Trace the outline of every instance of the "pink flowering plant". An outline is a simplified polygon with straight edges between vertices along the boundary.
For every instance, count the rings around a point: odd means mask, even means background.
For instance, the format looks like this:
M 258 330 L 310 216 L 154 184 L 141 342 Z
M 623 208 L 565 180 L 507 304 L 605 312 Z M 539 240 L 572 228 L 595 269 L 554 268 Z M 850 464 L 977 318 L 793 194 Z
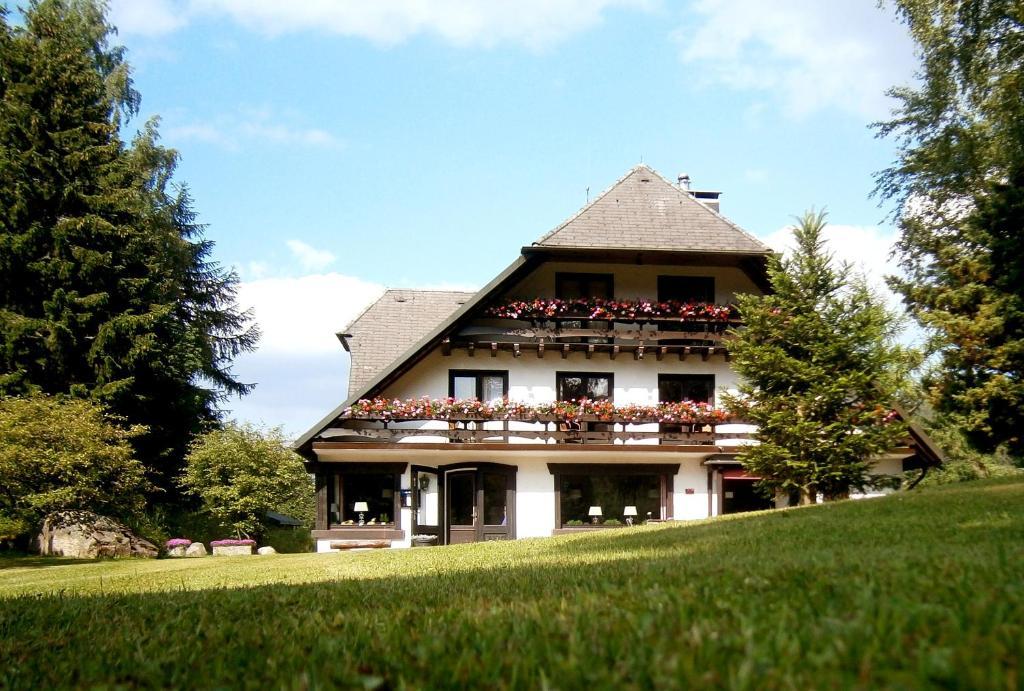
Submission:
M 556 298 L 538 298 L 530 300 L 513 300 L 490 306 L 484 314 L 491 317 L 514 319 L 539 320 L 558 318 L 616 321 L 646 321 L 654 319 L 726 323 L 737 320 L 739 316 L 735 306 L 700 302 L 633 300 L 617 300 L 597 298 L 560 299 Z
M 434 398 L 424 397 L 404 400 L 380 398 L 359 400 L 343 413 L 343 417 L 352 419 L 393 420 L 437 420 L 450 421 L 473 420 L 559 421 L 566 422 L 587 419 L 605 422 L 636 423 L 714 424 L 729 422 L 733 418 L 725 411 L 705 402 L 685 401 L 647 405 L 630 404 L 617 406 L 610 401 L 585 399 L 534 404 L 505 400 L 483 402 L 476 399 Z
M 211 541 L 211 547 L 247 546 L 255 546 L 257 541 L 250 539 L 222 539 L 220 540 Z
M 182 547 L 187 547 L 191 545 L 192 541 L 188 539 L 184 538 L 173 538 L 166 541 L 165 546 L 166 549 L 172 549 Z

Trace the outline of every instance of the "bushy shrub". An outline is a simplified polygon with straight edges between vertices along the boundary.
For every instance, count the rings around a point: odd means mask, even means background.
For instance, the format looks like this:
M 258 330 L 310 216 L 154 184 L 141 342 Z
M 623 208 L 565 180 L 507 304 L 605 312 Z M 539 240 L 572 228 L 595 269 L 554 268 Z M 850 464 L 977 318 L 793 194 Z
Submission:
M 54 511 L 68 509 L 86 509 L 133 523 L 142 516 L 145 505 L 144 493 L 151 489 L 143 467 L 134 457 L 131 440 L 143 430 L 139 426 L 123 427 L 98 404 L 86 400 L 35 395 L 0 399 L 0 505 L 0 539 L 22 538 L 37 528 L 43 517 Z
M 314 510 L 313 483 L 299 456 L 289 449 L 280 429 L 263 430 L 252 425 L 239 425 L 232 423 L 223 428 L 206 433 L 193 443 L 186 460 L 186 470 L 179 481 L 186 492 L 200 499 L 204 510 L 239 537 L 261 536 L 265 528 L 263 521 L 268 511 L 277 511 L 310 523 Z

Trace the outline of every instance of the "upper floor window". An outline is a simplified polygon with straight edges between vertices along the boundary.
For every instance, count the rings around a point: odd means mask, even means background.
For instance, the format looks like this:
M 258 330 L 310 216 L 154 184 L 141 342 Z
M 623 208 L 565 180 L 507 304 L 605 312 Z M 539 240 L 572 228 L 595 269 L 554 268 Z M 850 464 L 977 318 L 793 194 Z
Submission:
M 684 374 L 660 374 L 658 378 L 659 390 L 659 402 L 667 403 L 687 400 L 714 404 L 715 380 L 714 375 Z
M 508 371 L 486 370 L 449 370 L 449 396 L 458 399 L 476 398 L 481 401 L 488 402 L 499 400 L 507 396 L 509 383 Z
M 673 300 L 683 302 L 698 302 L 715 303 L 715 282 L 713 277 L 699 276 L 670 276 L 662 275 L 657 278 L 658 302 L 665 302 Z
M 556 372 L 557 396 L 558 400 L 569 401 L 585 398 L 592 400 L 608 400 L 612 398 L 614 388 L 613 377 L 612 373 L 584 373 Z
M 555 277 L 555 287 L 556 297 L 560 299 L 597 298 L 611 299 L 613 295 L 614 283 L 613 274 L 556 272 Z

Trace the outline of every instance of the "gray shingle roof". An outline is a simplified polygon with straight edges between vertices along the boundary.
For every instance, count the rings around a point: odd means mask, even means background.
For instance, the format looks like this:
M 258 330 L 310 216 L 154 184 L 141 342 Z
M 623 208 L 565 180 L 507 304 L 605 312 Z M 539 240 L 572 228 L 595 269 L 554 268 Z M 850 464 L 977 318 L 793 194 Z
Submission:
M 350 396 L 366 384 L 473 296 L 474 293 L 457 291 L 401 290 L 388 290 L 344 329 L 346 346 L 351 354 L 351 367 L 348 391 Z
M 642 163 L 633 169 L 574 216 L 538 240 L 535 245 L 546 247 L 625 249 L 680 251 L 769 253 L 771 249 L 727 219 L 710 209 Z

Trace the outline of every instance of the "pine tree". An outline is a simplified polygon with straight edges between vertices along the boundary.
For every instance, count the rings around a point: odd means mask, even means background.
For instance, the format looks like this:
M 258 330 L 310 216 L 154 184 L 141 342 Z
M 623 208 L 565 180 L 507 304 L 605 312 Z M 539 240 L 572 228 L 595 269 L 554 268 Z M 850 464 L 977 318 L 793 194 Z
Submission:
M 258 333 L 234 304 L 237 277 L 210 259 L 212 244 L 203 239 L 186 189 L 172 183 L 178 154 L 159 145 L 156 121 L 148 123 L 129 145 L 120 139 L 122 120 L 137 113 L 139 102 L 122 49 L 108 45 L 113 29 L 105 22 L 104 5 L 88 0 L 39 0 L 24 12 L 24 26 L 12 27 L 0 16 L 0 315 L 0 396 L 41 392 L 94 398 L 128 421 L 149 428 L 136 442 L 139 457 L 150 469 L 156 484 L 171 491 L 190 439 L 217 416 L 217 402 L 226 395 L 246 393 L 250 388 L 233 378 L 229 365 L 234 356 L 254 347 Z
M 914 317 L 933 335 L 937 364 L 927 379 L 936 409 L 947 419 L 957 420 L 976 449 L 990 453 L 1002 445 L 1015 457 L 1024 460 L 1024 283 L 1020 261 L 1024 253 L 1024 10 L 1019 0 L 898 0 L 893 4 L 915 40 L 921 61 L 919 87 L 893 89 L 898 105 L 891 120 L 877 125 L 882 136 L 894 136 L 899 146 L 898 160 L 878 177 L 880 195 L 895 202 L 895 215 L 901 232 L 898 246 L 904 275 L 890 279 Z
M 905 431 L 893 418 L 891 407 L 909 369 L 911 355 L 893 342 L 898 323 L 860 277 L 854 275 L 848 265 L 838 265 L 827 251 L 822 236 L 825 214 L 807 212 L 794 230 L 796 246 L 789 258 L 772 257 L 769 267 L 772 295 L 738 295 L 738 305 L 745 324 L 729 343 L 734 365 L 742 380 L 738 395 L 726 396 L 727 406 L 738 416 L 758 426 L 756 446 L 745 447 L 739 458 L 748 471 L 762 477 L 762 487 L 768 491 L 799 491 L 803 503 L 813 502 L 819 492 L 827 498 L 843 497 L 853 488 L 866 487 L 874 458 L 896 445 Z

